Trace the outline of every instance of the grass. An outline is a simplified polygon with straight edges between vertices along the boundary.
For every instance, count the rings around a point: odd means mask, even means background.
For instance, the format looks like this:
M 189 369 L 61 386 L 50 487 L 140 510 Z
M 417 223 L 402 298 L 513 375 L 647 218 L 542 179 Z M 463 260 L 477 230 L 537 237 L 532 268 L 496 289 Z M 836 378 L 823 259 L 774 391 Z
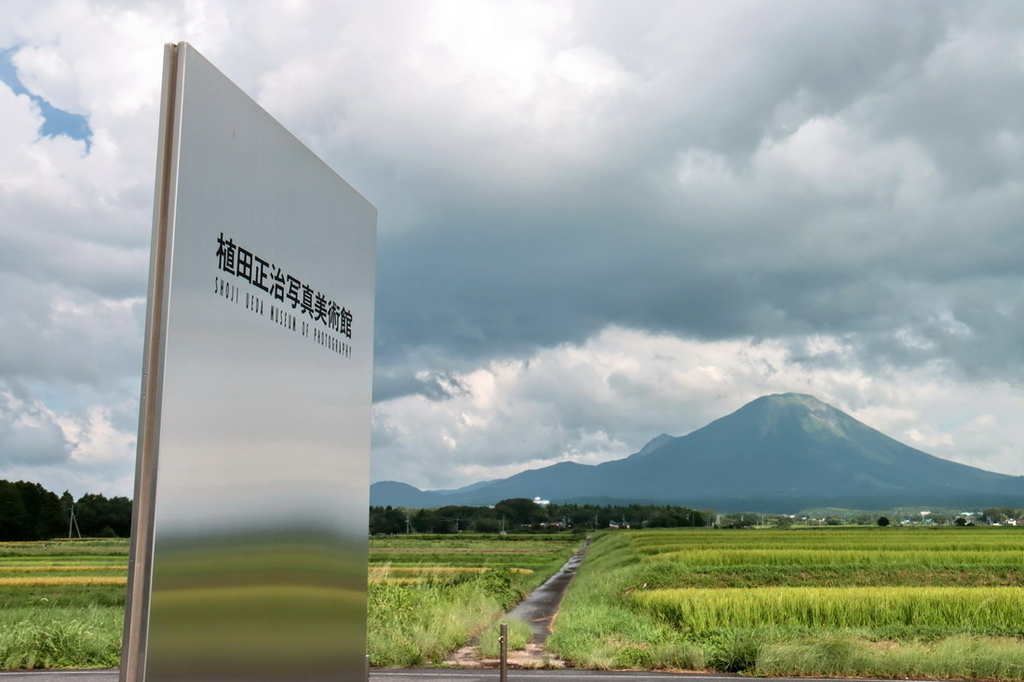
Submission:
M 117 667 L 120 661 L 123 608 L 93 606 L 84 608 L 50 607 L 39 608 L 29 607 L 0 611 L 0 665 L 5 669 L 61 668 L 104 668 Z
M 1024 671 L 1024 530 L 1011 528 L 923 529 L 829 529 L 732 531 L 711 529 L 607 532 L 597 537 L 558 615 L 548 649 L 579 667 L 601 669 L 715 670 L 753 675 L 1023 680 Z M 485 655 L 497 655 L 497 621 L 502 613 L 561 566 L 581 540 L 568 536 L 406 536 L 370 540 L 369 649 L 375 666 L 432 665 L 480 632 Z M 0 666 L 5 668 L 116 667 L 119 657 L 128 546 L 125 541 L 0 544 Z M 287 572 L 288 558 L 247 556 L 243 562 L 192 564 L 196 571 L 227 576 L 198 590 L 172 590 L 163 595 L 167 608 L 206 614 L 211 633 L 230 627 L 217 619 L 224 605 L 256 602 L 246 585 L 225 589 L 239 570 L 272 577 Z M 324 591 L 334 580 L 325 560 L 323 585 L 316 579 L 300 590 L 283 587 L 269 610 L 319 603 L 322 618 L 362 609 L 362 595 Z M 162 655 L 178 656 L 187 651 L 216 658 L 218 651 L 203 649 L 204 630 L 171 632 Z M 255 654 L 256 667 L 287 658 L 290 639 L 283 635 L 280 649 Z M 528 627 L 510 621 L 510 649 L 526 646 Z M 224 646 L 246 649 L 245 631 L 234 641 L 217 640 Z M 324 657 L 336 644 L 323 641 Z
M 572 537 L 463 535 L 455 536 L 411 536 L 371 539 L 370 556 L 368 647 L 374 665 L 407 665 L 436 663 L 498 617 L 562 564 L 580 541 Z M 115 667 L 119 664 L 129 544 L 123 540 L 77 540 L 33 543 L 0 543 L 0 667 L 7 669 L 70 667 Z M 240 612 L 253 605 L 248 623 L 255 628 L 294 607 L 311 616 L 310 630 L 293 635 L 304 638 L 304 646 L 292 646 L 289 634 L 276 637 L 281 647 L 249 653 L 258 667 L 289 659 L 289 651 L 309 651 L 309 642 L 316 639 L 316 617 L 335 618 L 339 612 L 362 612 L 362 594 L 352 594 L 350 599 L 336 590 L 316 591 L 320 582 L 332 585 L 339 579 L 328 568 L 338 565 L 323 556 L 324 575 L 320 576 L 315 550 L 302 555 L 306 566 L 312 566 L 307 588 L 282 588 L 269 596 L 265 588 L 255 600 L 244 577 L 261 584 L 290 571 L 294 556 L 269 555 L 242 546 L 227 552 L 207 552 L 176 559 L 184 562 L 169 572 L 183 583 L 153 596 L 172 626 L 178 610 L 192 614 L 182 622 L 196 623 L 195 613 L 203 613 L 202 625 L 179 631 L 156 622 L 153 627 L 166 629 L 150 656 L 179 660 L 214 659 L 228 649 L 246 650 L 246 628 L 221 622 L 219 614 Z M 331 656 L 337 642 L 321 642 L 324 657 Z M 196 589 L 196 577 L 212 577 Z M 239 633 L 237 638 L 225 637 L 227 631 Z M 211 649 L 208 642 L 216 642 L 221 651 Z M 293 661 L 296 666 L 310 661 Z
M 583 668 L 706 669 L 760 675 L 1024 679 L 1024 646 L 1024 533 L 1014 529 L 865 529 L 720 531 L 707 529 L 605 533 L 597 538 L 563 606 L 548 646 L 558 655 Z
M 493 581 L 482 576 L 468 580 L 445 580 L 411 584 L 384 582 L 370 584 L 369 592 L 368 648 L 372 665 L 390 667 L 440 663 L 453 650 L 465 643 L 474 632 L 482 628 L 503 611 L 510 598 L 502 594 Z
M 674 589 L 633 592 L 630 597 L 637 608 L 669 623 L 678 631 L 699 634 L 722 628 L 753 628 L 765 626 L 792 626 L 812 628 L 872 628 L 892 630 L 904 627 L 911 629 L 944 629 L 980 633 L 995 633 L 1024 636 L 1024 623 L 1019 619 L 1024 611 L 1024 588 L 874 587 L 839 588 L 835 587 L 768 587 L 751 590 L 723 589 Z
M 892 568 L 897 567 L 948 568 L 962 568 L 972 566 L 1016 566 L 1020 564 L 1008 551 L 974 550 L 953 547 L 927 550 L 919 548 L 911 550 L 891 546 L 850 550 L 790 548 L 738 549 L 724 548 L 666 552 L 644 557 L 647 562 L 672 562 L 681 566 L 705 568 L 735 566 L 754 566 L 763 567 L 776 566 L 809 568 L 841 566 L 850 571 L 871 570 L 878 567 Z
M 517 620 L 509 620 L 507 624 L 507 651 L 523 651 L 532 638 L 532 629 L 529 623 Z M 498 658 L 500 654 L 500 623 L 493 623 L 479 634 L 479 652 L 482 657 L 489 658 Z
M 57 668 L 101 668 L 118 667 L 120 658 L 128 551 L 126 540 L 81 541 L 76 540 L 32 543 L 0 543 L 0 667 L 8 669 Z
M 916 678 L 1017 680 L 1024 679 L 1024 648 L 1018 640 L 1004 638 L 955 635 L 935 641 L 916 640 L 890 646 L 856 634 L 836 634 L 793 641 L 768 641 L 757 648 L 752 672 L 759 675 L 803 675 L 812 670 L 822 676 L 863 676 L 885 678 L 911 677 Z
M 533 536 L 413 536 L 371 539 L 369 597 L 368 646 L 372 664 L 385 667 L 439 664 L 454 650 L 467 643 L 472 636 L 489 626 L 496 626 L 497 619 L 531 590 L 556 571 L 574 551 L 580 540 L 571 536 L 537 539 Z M 510 638 L 516 647 L 523 634 L 510 623 Z M 487 646 L 498 637 L 484 634 L 480 641 Z

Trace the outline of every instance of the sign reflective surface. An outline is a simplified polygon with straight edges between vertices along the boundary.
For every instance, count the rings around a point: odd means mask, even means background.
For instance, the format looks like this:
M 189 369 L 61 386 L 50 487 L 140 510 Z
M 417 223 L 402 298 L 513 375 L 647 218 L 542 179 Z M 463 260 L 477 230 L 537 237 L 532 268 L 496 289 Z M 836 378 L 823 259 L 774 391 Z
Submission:
M 135 526 L 122 680 L 335 680 L 364 678 L 368 494 L 376 209 L 192 48 L 184 43 L 169 47 L 161 175 L 155 232 L 137 481 Z

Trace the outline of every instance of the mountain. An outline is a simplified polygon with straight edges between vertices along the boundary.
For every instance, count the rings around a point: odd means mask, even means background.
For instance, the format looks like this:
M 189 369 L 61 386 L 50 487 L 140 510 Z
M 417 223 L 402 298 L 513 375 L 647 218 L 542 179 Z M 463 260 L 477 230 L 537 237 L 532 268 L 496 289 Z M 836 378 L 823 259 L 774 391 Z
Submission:
M 423 491 L 404 483 L 392 481 L 384 481 L 372 484 L 370 504 L 374 506 L 398 506 L 410 508 L 430 508 L 440 506 L 435 502 L 439 495 L 437 492 Z
M 374 484 L 371 488 L 371 504 L 413 507 L 434 507 L 455 504 L 493 504 L 505 498 L 538 496 L 556 502 L 647 503 L 674 504 L 725 511 L 754 511 L 790 513 L 806 508 L 826 506 L 867 509 L 897 506 L 1021 506 L 1024 502 L 1024 477 L 1005 476 L 939 458 L 898 442 L 810 395 L 790 394 L 764 396 L 686 436 L 673 437 L 662 434 L 629 457 L 592 466 L 566 462 L 450 491 L 424 491 L 392 482 Z
M 630 458 L 642 457 L 656 450 L 670 441 L 674 438 L 666 434 L 661 434 L 650 441 L 642 447 L 640 451 L 629 456 Z

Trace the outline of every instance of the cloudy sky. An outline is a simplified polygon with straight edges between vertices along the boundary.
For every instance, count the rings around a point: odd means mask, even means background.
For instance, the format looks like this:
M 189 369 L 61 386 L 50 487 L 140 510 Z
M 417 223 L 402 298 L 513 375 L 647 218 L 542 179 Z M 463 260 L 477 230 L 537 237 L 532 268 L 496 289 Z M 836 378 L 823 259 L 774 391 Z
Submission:
M 1024 4 L 1008 2 L 849 2 L 479 1 L 173 0 L 0 0 L 0 478 L 36 480 L 51 489 L 131 496 L 163 44 L 186 39 L 379 207 L 373 480 L 400 480 L 424 488 L 454 487 L 568 459 L 588 464 L 626 456 L 660 433 L 683 435 L 765 393 L 808 392 L 909 444 L 941 457 L 1024 476 Z

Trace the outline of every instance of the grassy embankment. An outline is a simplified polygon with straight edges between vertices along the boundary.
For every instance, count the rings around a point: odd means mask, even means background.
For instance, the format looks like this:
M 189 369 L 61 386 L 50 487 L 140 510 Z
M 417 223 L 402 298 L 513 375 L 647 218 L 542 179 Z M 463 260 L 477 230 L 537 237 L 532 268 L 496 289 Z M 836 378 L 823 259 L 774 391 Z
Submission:
M 125 594 L 128 548 L 126 539 L 64 542 L 0 543 L 0 667 L 5 669 L 79 667 L 115 667 L 119 664 Z
M 1011 528 L 887 529 L 871 528 L 773 531 L 674 530 L 606 533 L 597 539 L 564 604 L 548 646 L 560 656 L 586 668 L 707 669 L 762 675 L 788 675 L 1024 679 L 1024 532 Z
M 369 595 L 368 649 L 374 665 L 387 666 L 437 663 L 483 627 L 493 624 L 505 610 L 556 570 L 580 543 L 579 538 L 524 536 L 418 536 L 371 539 Z M 0 669 L 115 667 L 119 666 L 129 544 L 126 540 L 79 540 L 29 543 L 0 543 Z M 513 631 L 512 646 L 525 644 L 527 635 Z
M 583 540 L 569 536 L 519 536 L 473 535 L 443 536 L 413 535 L 371 540 L 370 560 L 368 648 L 374 666 L 403 666 L 441 663 L 450 652 L 466 643 L 473 634 L 488 626 L 493 629 L 498 618 L 509 608 L 558 569 Z M 530 634 L 510 624 L 510 648 L 523 648 Z M 482 635 L 483 653 L 493 655 L 497 637 L 496 630 Z
M 605 533 L 594 545 L 559 616 L 549 648 L 582 667 L 705 668 L 761 674 L 902 677 L 1024 679 L 1024 532 L 1014 529 L 889 529 L 774 531 L 656 531 Z M 412 536 L 371 542 L 370 646 L 376 666 L 436 663 L 559 567 L 579 541 L 566 538 L 471 536 Z M 0 663 L 4 668 L 117 666 L 119 654 L 127 553 L 126 541 L 0 544 Z

